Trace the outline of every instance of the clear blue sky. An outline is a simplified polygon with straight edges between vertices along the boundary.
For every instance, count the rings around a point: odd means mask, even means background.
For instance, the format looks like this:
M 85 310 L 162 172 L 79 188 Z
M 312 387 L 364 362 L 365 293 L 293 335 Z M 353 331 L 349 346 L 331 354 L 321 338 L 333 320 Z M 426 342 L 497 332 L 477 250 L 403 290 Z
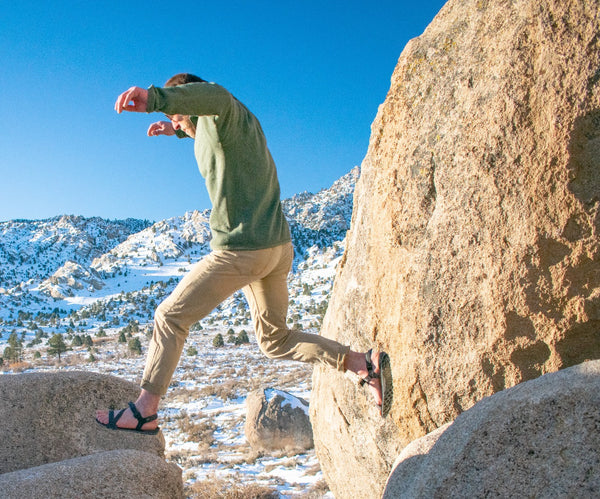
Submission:
M 37 219 L 69 214 L 116 219 L 130 217 L 158 220 L 210 206 L 193 154 L 193 142 L 172 137 L 146 137 L 146 128 L 161 116 L 129 113 L 118 114 L 112 109 L 117 96 L 131 86 L 162 85 L 166 79 L 177 72 L 190 72 L 225 86 L 254 112 L 261 122 L 278 169 L 283 198 L 302 191 L 318 192 L 362 161 L 367 151 L 371 124 L 386 95 L 397 59 L 409 39 L 421 34 L 445 2 L 441 0 L 404 1 L 352 0 L 340 1 L 314 0 L 147 2 L 33 1 L 4 2 L 0 16 L 0 97 L 3 126 L 0 135 L 0 221 L 20 218 Z

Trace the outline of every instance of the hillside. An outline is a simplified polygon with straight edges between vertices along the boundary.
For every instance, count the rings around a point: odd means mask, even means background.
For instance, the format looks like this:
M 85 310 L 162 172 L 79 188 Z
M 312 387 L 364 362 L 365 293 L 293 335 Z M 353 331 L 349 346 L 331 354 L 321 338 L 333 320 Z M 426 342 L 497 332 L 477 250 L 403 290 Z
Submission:
M 0 355 L 11 333 L 15 331 L 26 344 L 43 344 L 51 334 L 94 334 L 134 322 L 142 325 L 151 323 L 154 309 L 196 261 L 209 252 L 210 233 L 208 223 L 210 211 L 195 211 L 154 223 L 139 220 L 111 221 L 101 219 L 66 216 L 37 221 L 16 220 L 0 223 Z M 345 234 L 350 224 L 353 191 L 359 172 L 357 167 L 328 188 L 314 194 L 305 192 L 283 201 L 284 211 L 290 223 L 296 256 L 293 273 L 290 277 L 291 297 L 290 317 L 306 328 L 317 328 L 325 308 L 336 262 L 343 251 Z M 217 310 L 209 320 L 233 320 L 248 316 L 242 295 L 238 293 Z

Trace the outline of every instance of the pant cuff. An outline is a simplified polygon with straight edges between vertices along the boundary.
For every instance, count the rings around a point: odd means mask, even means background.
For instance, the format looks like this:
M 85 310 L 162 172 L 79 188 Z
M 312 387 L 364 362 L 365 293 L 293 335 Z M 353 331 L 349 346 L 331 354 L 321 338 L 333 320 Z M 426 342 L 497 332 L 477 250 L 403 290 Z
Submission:
M 165 395 L 168 387 L 161 387 L 147 380 L 142 380 L 140 387 L 145 390 L 155 395 L 161 396 L 161 397 Z

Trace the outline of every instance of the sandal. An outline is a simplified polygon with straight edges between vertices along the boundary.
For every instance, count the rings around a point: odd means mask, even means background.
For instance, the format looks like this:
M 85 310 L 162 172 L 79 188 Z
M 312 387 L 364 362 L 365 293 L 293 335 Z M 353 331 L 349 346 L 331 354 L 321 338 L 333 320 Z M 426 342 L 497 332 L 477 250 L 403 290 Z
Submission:
M 129 402 L 128 404 L 133 415 L 138 421 L 136 428 L 122 428 L 117 426 L 116 424 L 126 410 L 125 408 L 115 414 L 115 411 L 109 409 L 109 420 L 107 424 L 101 422 L 96 418 L 98 423 L 106 428 L 113 430 L 131 431 L 151 435 L 156 435 L 159 431 L 158 427 L 151 430 L 142 430 L 143 425 L 157 419 L 157 413 L 147 417 L 142 417 L 136 406 L 133 402 Z
M 379 404 L 381 417 L 386 417 L 389 412 L 390 411 L 393 399 L 393 385 L 390 359 L 387 353 L 383 352 L 379 352 L 378 359 L 379 372 L 375 372 L 375 367 L 371 361 L 372 353 L 372 348 L 365 355 L 366 364 L 368 375 L 360 380 L 359 384 L 362 386 L 366 384 L 370 384 L 370 381 L 374 379 L 380 379 L 381 383 L 381 393 L 382 403 L 380 406 Z

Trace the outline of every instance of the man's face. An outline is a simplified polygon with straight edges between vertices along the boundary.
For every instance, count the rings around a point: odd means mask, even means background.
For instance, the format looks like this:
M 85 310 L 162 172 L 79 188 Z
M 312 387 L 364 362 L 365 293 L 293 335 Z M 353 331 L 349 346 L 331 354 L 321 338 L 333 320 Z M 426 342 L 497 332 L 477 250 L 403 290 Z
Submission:
M 178 114 L 174 115 L 166 116 L 170 119 L 174 129 L 177 130 L 181 129 L 190 137 L 194 138 L 196 130 L 194 125 L 189 116 Z

